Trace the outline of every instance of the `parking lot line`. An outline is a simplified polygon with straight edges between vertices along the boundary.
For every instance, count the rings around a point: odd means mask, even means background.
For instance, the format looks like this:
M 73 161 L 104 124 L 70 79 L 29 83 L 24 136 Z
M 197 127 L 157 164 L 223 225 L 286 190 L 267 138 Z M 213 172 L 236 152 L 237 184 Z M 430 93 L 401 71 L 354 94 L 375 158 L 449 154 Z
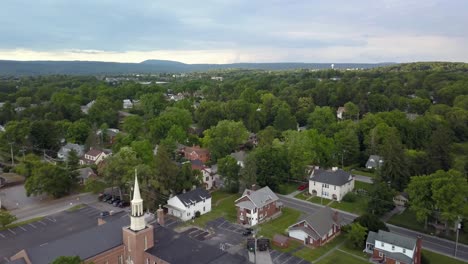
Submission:
M 0 237 L 1 235 L 4 239 L 6 237 L 1 233 L 0 232 Z
M 302 259 L 297 263 L 295 264 L 299 264 L 305 260 L 303 259 Z
M 27 224 L 33 227 L 34 228 L 38 228 L 32 224 L 32 223 Z
M 280 254 L 275 258 L 274 257 L 273 261 L 277 259 L 282 255 L 284 254 L 284 252 Z
M 292 255 L 288 258 L 283 262 L 282 261 L 283 264 L 288 262 L 292 257 L 293 259 L 293 255 Z
M 222 225 L 228 221 L 224 220 L 219 226 L 218 224 L 218 228 L 221 228 Z
M 48 217 L 46 217 L 46 219 L 52 222 L 56 222 L 56 220 L 54 219 L 52 219 Z
M 10 229 L 8 229 L 12 234 L 16 235 L 16 233 Z
M 25 231 L 27 231 L 27 229 L 23 228 L 25 227 L 19 226 L 18 227 Z
M 46 224 L 40 220 L 38 222 L 44 225 L 45 227 L 46 225 Z

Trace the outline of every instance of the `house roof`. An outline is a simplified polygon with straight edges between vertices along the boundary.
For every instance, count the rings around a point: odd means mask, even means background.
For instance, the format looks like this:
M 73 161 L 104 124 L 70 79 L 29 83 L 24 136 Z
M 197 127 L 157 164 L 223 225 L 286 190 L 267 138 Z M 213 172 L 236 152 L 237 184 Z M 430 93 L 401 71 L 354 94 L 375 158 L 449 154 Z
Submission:
M 101 154 L 101 153 L 105 153 L 103 151 L 96 149 L 90 149 L 87 153 L 86 151 L 86 155 L 89 155 L 95 157 Z
M 337 186 L 341 186 L 351 181 L 353 176 L 347 172 L 344 171 L 340 169 L 338 169 L 334 171 L 332 170 L 314 169 L 311 174 L 310 180 L 322 183 L 324 183 Z
M 244 190 L 242 197 L 236 200 L 236 205 L 239 200 L 246 196 L 250 199 L 257 208 L 263 207 L 263 206 L 275 201 L 279 200 L 278 196 L 267 186 L 255 191 L 248 189 Z
M 82 168 L 77 170 L 79 174 L 78 177 L 82 179 L 88 179 L 90 175 L 95 175 L 95 172 L 89 167 L 84 167 L 86 168 Z
M 340 113 L 344 113 L 346 110 L 346 108 L 344 107 L 338 107 L 337 112 Z
M 203 188 L 196 188 L 196 189 L 180 194 L 176 196 L 185 206 L 189 205 L 193 203 L 197 203 L 203 201 L 203 199 L 206 199 L 211 198 L 211 194 L 206 190 Z
M 383 161 L 382 157 L 381 157 L 377 155 L 370 155 L 366 163 L 366 167 L 371 167 L 376 168 L 374 167 L 379 167 Z
M 317 211 L 313 214 L 305 217 L 303 221 L 306 221 L 320 237 L 328 233 L 331 228 L 335 225 L 341 226 L 343 218 L 341 214 L 337 211 L 332 210 L 330 207 L 326 206 Z M 336 215 L 336 217 L 333 216 Z
M 84 151 L 84 146 L 78 144 L 68 143 L 64 146 L 62 146 L 58 152 L 58 154 L 64 155 L 66 158 L 71 150 L 75 150 L 78 156 L 82 156 Z
M 107 218 L 107 223 L 99 226 L 94 227 L 78 233 L 38 246 L 26 250 L 27 255 L 34 264 L 46 264 L 50 263 L 59 256 L 78 256 L 82 259 L 86 259 L 118 246 L 122 244 L 122 227 L 123 227 L 129 224 L 129 218 L 115 215 L 115 217 Z
M 413 248 L 415 248 L 417 240 L 414 238 L 412 238 L 381 230 L 380 229 L 377 233 L 370 231 L 367 239 L 366 242 L 370 243 L 375 245 L 375 240 L 401 247 L 406 249 L 413 250 Z M 369 239 L 369 235 L 371 236 Z
M 236 206 L 243 208 L 250 209 L 248 210 L 252 210 L 256 207 L 255 206 L 252 201 L 248 200 L 246 201 L 242 201 L 236 204 Z
M 196 152 L 198 154 L 208 154 L 210 153 L 208 149 L 202 148 L 198 147 L 200 146 L 195 146 L 193 147 L 185 147 L 185 150 L 183 150 L 187 153 Z
M 387 258 L 395 259 L 401 263 L 412 263 L 413 258 L 410 257 L 402 253 L 393 252 L 387 251 L 385 251 L 385 254 Z
M 27 264 L 25 260 L 23 259 L 25 258 L 22 258 L 18 259 L 8 262 L 8 264 Z
M 211 264 L 219 264 L 223 263 L 230 264 L 246 263 L 245 258 L 237 254 L 233 255 L 223 251 L 216 247 L 195 240 L 185 235 L 177 233 L 171 229 L 155 225 L 154 232 L 154 240 L 155 246 L 147 250 L 148 253 L 172 264 L 187 264 L 185 263 L 200 264 L 204 263 Z

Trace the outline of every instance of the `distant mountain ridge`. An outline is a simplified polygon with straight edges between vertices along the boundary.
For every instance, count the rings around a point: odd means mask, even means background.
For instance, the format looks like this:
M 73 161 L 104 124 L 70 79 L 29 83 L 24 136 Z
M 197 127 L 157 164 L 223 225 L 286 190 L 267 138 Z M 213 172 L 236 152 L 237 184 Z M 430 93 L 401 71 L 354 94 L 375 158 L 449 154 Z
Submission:
M 274 70 L 307 69 L 330 69 L 331 63 L 248 63 L 216 64 L 186 64 L 181 62 L 166 60 L 147 60 L 140 63 L 123 63 L 109 62 L 87 61 L 22 61 L 0 60 L 0 75 L 14 76 L 35 75 L 49 75 L 56 74 L 79 75 L 123 74 L 130 74 L 139 73 L 143 74 L 156 73 L 169 73 L 192 72 L 213 70 L 220 69 L 232 69 L 236 68 L 243 69 Z M 394 63 L 334 63 L 334 69 L 359 68 L 372 68 L 391 65 Z

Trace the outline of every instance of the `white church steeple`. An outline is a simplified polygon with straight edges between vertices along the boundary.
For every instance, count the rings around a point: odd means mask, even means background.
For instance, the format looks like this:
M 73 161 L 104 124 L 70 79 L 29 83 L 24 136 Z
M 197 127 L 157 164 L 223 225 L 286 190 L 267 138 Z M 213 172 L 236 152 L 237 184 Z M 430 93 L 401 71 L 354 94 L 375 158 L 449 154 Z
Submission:
M 146 222 L 144 217 L 143 206 L 143 201 L 141 198 L 139 186 L 137 176 L 137 172 L 135 168 L 135 180 L 133 194 L 133 198 L 131 202 L 131 220 L 130 229 L 134 231 L 138 231 L 143 230 L 146 226 Z

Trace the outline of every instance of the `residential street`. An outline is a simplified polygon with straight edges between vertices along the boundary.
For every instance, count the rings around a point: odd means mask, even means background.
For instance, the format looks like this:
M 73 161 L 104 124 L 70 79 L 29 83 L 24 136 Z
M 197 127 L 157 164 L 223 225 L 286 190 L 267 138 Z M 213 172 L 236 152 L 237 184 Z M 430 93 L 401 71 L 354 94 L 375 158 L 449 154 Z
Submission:
M 418 232 L 403 228 L 388 224 L 387 225 L 391 232 L 411 237 L 422 236 L 423 238 L 423 248 L 432 251 L 452 257 L 454 258 L 455 242 L 424 234 Z M 277 194 L 278 196 L 285 206 L 295 209 L 307 214 L 311 214 L 320 208 L 322 206 L 283 195 Z M 457 258 L 464 261 L 468 261 L 468 245 L 458 244 Z M 358 216 L 347 212 L 339 211 L 344 215 L 344 219 L 347 224 L 351 222 Z

